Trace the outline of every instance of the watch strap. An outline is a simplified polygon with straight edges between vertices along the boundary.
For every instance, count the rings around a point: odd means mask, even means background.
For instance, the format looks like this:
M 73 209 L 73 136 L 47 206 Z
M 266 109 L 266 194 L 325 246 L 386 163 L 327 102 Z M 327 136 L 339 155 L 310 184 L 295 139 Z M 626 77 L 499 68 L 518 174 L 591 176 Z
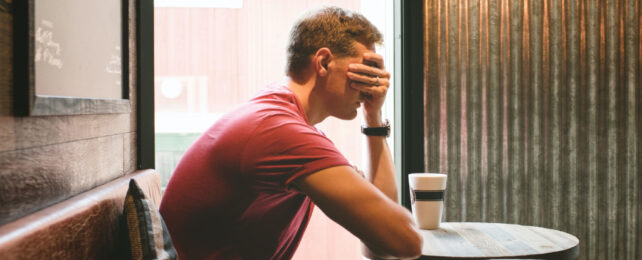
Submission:
M 361 126 L 361 132 L 366 135 L 369 136 L 382 136 L 389 137 L 390 133 L 390 125 L 388 120 L 386 120 L 383 126 L 377 127 L 373 127 Z

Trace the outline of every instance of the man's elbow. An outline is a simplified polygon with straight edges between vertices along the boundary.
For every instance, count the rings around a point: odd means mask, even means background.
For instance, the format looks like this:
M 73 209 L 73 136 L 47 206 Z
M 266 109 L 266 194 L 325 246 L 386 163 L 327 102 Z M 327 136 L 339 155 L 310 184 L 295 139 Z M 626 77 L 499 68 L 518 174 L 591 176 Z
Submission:
M 421 257 L 422 243 L 423 245 L 422 237 L 417 234 L 417 236 L 405 236 L 402 238 L 398 238 L 392 243 L 387 243 L 386 246 L 381 247 L 369 246 L 364 247 L 364 257 L 372 259 L 415 259 Z
M 407 239 L 405 239 L 404 243 L 400 243 L 400 247 L 396 249 L 395 255 L 400 258 L 407 259 L 414 259 L 419 257 L 422 255 L 423 239 L 419 233 L 415 231 L 410 233 Z
M 381 247 L 378 254 L 377 259 L 387 259 L 391 257 L 395 259 L 399 258 L 404 259 L 413 259 L 417 258 L 421 256 L 423 243 L 423 239 L 420 234 L 413 230 L 405 233 L 403 237 L 397 237 L 394 242 L 388 243 L 386 247 Z M 372 253 L 376 253 L 373 250 Z M 382 257 L 385 255 L 387 257 Z

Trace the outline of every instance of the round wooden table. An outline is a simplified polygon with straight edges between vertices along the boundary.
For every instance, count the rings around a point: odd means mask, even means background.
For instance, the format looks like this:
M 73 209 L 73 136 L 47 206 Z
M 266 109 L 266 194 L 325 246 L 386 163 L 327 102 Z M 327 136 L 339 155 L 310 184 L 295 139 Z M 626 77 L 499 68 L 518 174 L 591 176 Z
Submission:
M 421 259 L 484 259 L 495 258 L 560 259 L 576 259 L 579 253 L 579 240 L 574 236 L 564 232 L 545 228 L 510 224 L 493 223 L 453 222 L 440 223 L 440 228 L 433 230 L 420 230 L 424 240 Z

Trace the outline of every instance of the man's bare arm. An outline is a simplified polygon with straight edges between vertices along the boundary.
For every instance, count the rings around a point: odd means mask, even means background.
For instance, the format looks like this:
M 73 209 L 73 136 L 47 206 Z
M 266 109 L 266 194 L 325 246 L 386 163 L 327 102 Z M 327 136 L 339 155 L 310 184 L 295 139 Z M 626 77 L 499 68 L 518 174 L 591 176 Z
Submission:
M 421 254 L 422 240 L 416 229 L 414 222 L 408 211 L 399 205 L 385 194 L 363 178 L 350 166 L 338 166 L 325 169 L 315 173 L 296 179 L 293 183 L 311 198 L 324 213 L 356 236 L 376 255 L 380 257 L 391 256 L 401 258 L 412 258 L 417 257 Z
M 385 137 L 377 136 L 367 136 L 367 142 L 369 158 L 368 163 L 369 167 L 367 171 L 367 179 L 376 187 L 380 190 L 390 199 L 396 203 L 398 203 L 398 192 L 394 173 L 395 173 L 391 154 L 388 147 Z M 387 256 L 378 253 L 366 244 L 364 244 L 364 255 L 372 259 L 384 258 Z

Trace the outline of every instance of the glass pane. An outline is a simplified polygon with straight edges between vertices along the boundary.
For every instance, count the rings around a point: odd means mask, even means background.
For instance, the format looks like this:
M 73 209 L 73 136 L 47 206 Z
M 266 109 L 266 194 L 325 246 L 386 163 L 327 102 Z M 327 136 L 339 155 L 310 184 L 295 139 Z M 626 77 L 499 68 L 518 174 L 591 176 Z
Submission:
M 393 2 L 384 0 L 370 1 L 363 0 L 321 1 L 280 0 L 276 1 L 247 0 L 243 1 L 189 1 L 155 0 L 155 62 L 156 168 L 161 175 L 163 188 L 183 153 L 199 135 L 213 124 L 223 114 L 249 99 L 262 88 L 271 83 L 285 81 L 286 47 L 291 27 L 298 17 L 311 8 L 322 5 L 334 5 L 361 12 L 371 20 L 384 35 L 385 46 L 378 47 L 377 52 L 385 56 L 387 70 L 393 72 L 393 56 Z M 362 259 L 359 240 L 325 216 L 320 210 L 316 209 L 294 259 Z M 346 121 L 330 118 L 318 125 L 352 163 L 361 166 L 363 159 L 362 149 L 365 144 L 359 130 L 362 121 L 360 115 L 356 120 Z M 392 119 L 392 89 L 387 99 L 386 118 Z

